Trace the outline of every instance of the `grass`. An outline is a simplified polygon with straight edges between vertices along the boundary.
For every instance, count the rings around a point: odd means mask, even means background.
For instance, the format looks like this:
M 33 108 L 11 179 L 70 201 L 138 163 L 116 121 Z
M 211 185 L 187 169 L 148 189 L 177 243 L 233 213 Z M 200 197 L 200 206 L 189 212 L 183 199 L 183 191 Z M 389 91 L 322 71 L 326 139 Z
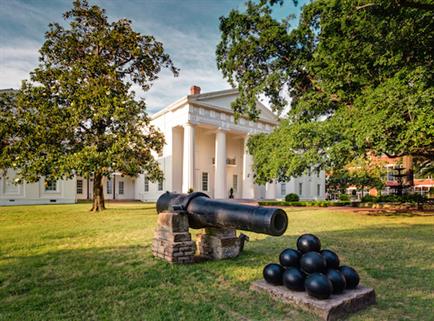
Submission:
M 293 247 L 298 234 L 305 232 L 315 233 L 321 238 L 323 246 L 335 250 L 343 262 L 358 268 L 363 283 L 376 289 L 378 304 L 352 316 L 348 320 L 433 320 L 434 282 L 434 216 L 370 216 L 346 210 L 332 209 L 288 208 L 289 226 L 285 235 L 279 238 L 249 233 L 251 240 L 240 257 L 232 260 L 208 262 L 192 265 L 171 265 L 152 257 L 150 247 L 156 222 L 155 205 L 138 203 L 124 204 L 109 204 L 108 210 L 101 214 L 88 213 L 89 204 L 12 207 L 0 207 L 0 320 L 240 320 L 316 320 L 312 315 L 273 301 L 266 295 L 249 292 L 249 284 L 254 280 L 261 278 L 262 268 L 268 262 L 275 261 L 283 247 Z

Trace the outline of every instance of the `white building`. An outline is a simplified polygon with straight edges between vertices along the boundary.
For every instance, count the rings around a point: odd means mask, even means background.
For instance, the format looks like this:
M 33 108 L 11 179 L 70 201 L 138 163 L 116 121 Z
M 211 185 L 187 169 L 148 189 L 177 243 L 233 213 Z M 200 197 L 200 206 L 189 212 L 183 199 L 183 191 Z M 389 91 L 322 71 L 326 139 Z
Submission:
M 269 183 L 264 186 L 255 185 L 251 168 L 252 160 L 245 146 L 250 135 L 263 132 L 270 132 L 277 123 L 278 119 L 272 112 L 258 101 L 257 106 L 261 112 L 258 122 L 249 121 L 242 118 L 236 124 L 230 104 L 238 95 L 237 90 L 226 90 L 201 94 L 199 87 L 193 86 L 189 95 L 178 100 L 152 116 L 152 123 L 164 134 L 166 141 L 162 154 L 156 156 L 164 173 L 164 181 L 152 183 L 143 174 L 136 177 L 125 177 L 121 175 L 115 175 L 109 180 L 105 179 L 103 183 L 106 199 L 122 199 L 148 201 L 154 201 L 167 190 L 176 192 L 201 191 L 215 198 L 229 198 L 231 188 L 235 199 L 279 199 L 290 193 L 296 193 L 303 199 L 325 199 L 325 173 L 312 171 L 303 176 L 291 179 L 288 183 Z M 25 184 L 12 187 L 13 174 L 9 179 L 0 180 L 0 205 L 11 204 L 48 203 L 66 203 L 82 199 L 92 198 L 92 180 L 79 177 L 72 180 L 57 182 L 55 188 L 52 183 Z

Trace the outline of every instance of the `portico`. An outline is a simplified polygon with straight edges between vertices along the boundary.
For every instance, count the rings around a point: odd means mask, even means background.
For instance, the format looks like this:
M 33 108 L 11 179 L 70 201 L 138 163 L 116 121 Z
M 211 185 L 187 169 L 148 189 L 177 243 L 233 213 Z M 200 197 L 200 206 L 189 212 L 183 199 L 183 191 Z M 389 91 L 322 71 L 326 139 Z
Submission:
M 250 199 L 255 197 L 255 185 L 253 179 L 253 174 L 251 168 L 251 157 L 248 153 L 246 144 L 249 136 L 246 132 L 238 132 L 230 131 L 221 127 L 216 127 L 204 124 L 194 124 L 190 122 L 183 125 L 172 131 L 174 141 L 178 142 L 182 141 L 182 148 L 175 147 L 173 150 L 173 159 L 178 160 L 182 159 L 182 171 L 181 184 L 174 178 L 174 190 L 185 192 L 191 190 L 204 192 L 215 198 L 228 198 L 232 188 L 234 198 L 246 198 Z M 271 198 L 271 191 L 267 191 Z M 175 172 L 173 176 L 178 176 Z

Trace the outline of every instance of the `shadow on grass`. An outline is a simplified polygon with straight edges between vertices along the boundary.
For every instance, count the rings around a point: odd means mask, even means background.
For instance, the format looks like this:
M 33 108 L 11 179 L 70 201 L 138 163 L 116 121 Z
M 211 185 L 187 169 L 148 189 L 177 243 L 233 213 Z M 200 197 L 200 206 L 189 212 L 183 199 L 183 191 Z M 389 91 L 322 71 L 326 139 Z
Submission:
M 210 261 L 192 265 L 172 265 L 152 257 L 149 244 L 145 246 L 59 250 L 39 255 L 20 257 L 3 256 L 0 261 L 0 319 L 40 320 L 55 319 L 187 320 L 269 320 L 273 319 L 314 320 L 311 315 L 298 311 L 287 305 L 276 303 L 267 296 L 248 291 L 250 283 L 261 277 L 263 265 L 276 261 L 281 250 L 287 247 L 294 247 L 297 234 L 277 238 L 271 237 L 247 243 L 245 252 L 236 259 L 221 261 Z M 434 281 L 433 272 L 430 268 L 434 254 L 432 250 L 433 238 L 432 225 L 414 225 L 406 227 L 377 227 L 318 233 L 324 248 L 330 248 L 337 252 L 343 263 L 353 266 L 360 272 L 362 283 L 377 289 L 378 305 L 355 315 L 352 320 L 379 319 L 384 320 L 398 320 L 403 315 L 413 320 L 422 320 L 429 316 L 431 303 L 430 295 Z
M 391 217 L 395 216 L 400 217 L 425 217 L 434 216 L 434 212 L 432 211 L 418 211 L 410 210 L 406 211 L 402 210 L 395 210 L 397 211 L 391 210 L 378 210 L 376 211 L 367 211 L 369 212 L 365 214 L 371 216 L 387 216 Z

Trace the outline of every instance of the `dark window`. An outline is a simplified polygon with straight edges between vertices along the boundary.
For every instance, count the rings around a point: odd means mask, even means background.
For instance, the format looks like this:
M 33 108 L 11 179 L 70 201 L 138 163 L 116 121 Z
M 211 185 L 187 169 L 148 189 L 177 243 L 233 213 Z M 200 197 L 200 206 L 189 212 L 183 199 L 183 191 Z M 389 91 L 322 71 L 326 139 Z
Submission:
M 145 192 L 149 192 L 149 180 L 145 175 L 144 180 L 144 190 Z
M 46 179 L 45 184 L 45 191 L 57 191 L 57 182 L 54 180 L 49 180 L 47 181 Z
M 119 195 L 123 195 L 124 193 L 124 183 L 123 181 L 119 181 L 118 184 L 118 189 Z
M 108 179 L 107 182 L 106 191 L 107 189 L 107 194 L 111 194 L 112 192 L 112 183 L 111 179 Z
M 83 180 L 79 179 L 78 178 L 76 185 L 76 193 L 79 194 L 83 194 Z
M 233 187 L 234 191 L 237 191 L 238 189 L 238 177 L 237 175 L 233 175 Z
M 202 190 L 204 191 L 208 191 L 208 172 L 202 172 Z

